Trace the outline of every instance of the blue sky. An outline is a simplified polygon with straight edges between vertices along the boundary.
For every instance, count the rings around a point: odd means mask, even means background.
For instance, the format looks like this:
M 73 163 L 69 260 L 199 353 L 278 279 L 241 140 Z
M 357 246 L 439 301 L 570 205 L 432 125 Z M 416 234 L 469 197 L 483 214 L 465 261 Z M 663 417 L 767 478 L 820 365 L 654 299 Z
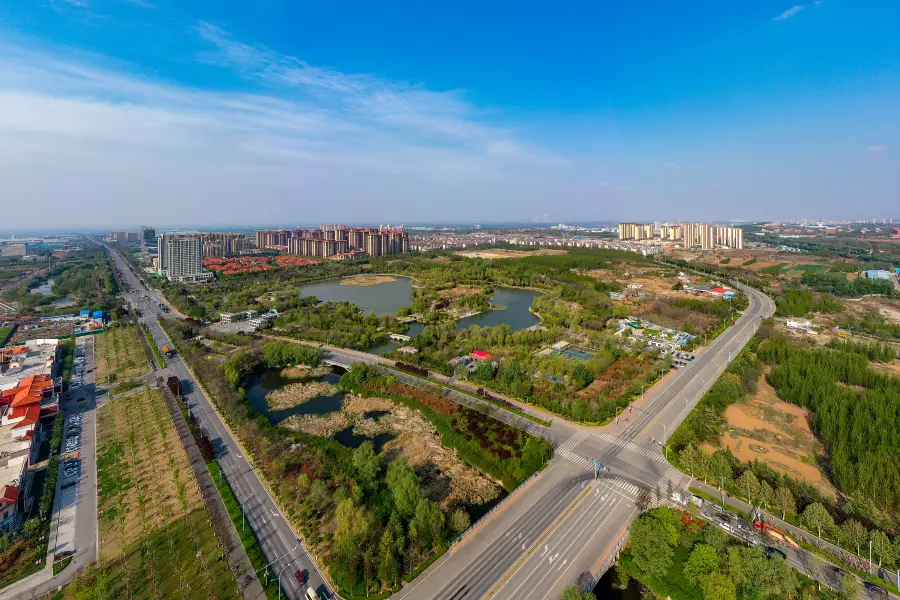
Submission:
M 0 0 L 0 198 L 14 210 L 4 210 L 0 228 L 118 226 L 152 223 L 199 225 L 318 222 L 521 221 L 544 216 L 549 220 L 864 218 L 900 215 L 900 9 L 896 0 L 694 1 L 680 4 L 662 0 L 553 4 L 529 2 L 388 3 L 192 0 Z

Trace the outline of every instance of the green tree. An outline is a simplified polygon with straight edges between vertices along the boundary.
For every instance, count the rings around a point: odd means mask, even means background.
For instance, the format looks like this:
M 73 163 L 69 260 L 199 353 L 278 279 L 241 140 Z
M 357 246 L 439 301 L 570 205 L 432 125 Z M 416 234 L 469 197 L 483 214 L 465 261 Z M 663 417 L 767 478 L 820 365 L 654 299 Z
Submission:
M 436 504 L 424 498 L 418 501 L 414 516 L 409 526 L 409 533 L 411 540 L 427 549 L 432 545 L 440 541 L 442 534 L 444 522 L 444 516 Z
M 733 476 L 733 471 L 731 462 L 725 452 L 717 452 L 712 456 L 710 468 L 710 473 L 714 480 L 716 485 L 721 485 L 723 481 L 727 485 L 731 480 Z
M 763 480 L 760 484 L 759 495 L 759 499 L 762 504 L 767 508 L 773 503 L 774 499 L 774 491 L 771 486 L 767 481 Z
M 679 455 L 679 461 L 682 467 L 690 473 L 691 477 L 695 477 L 695 472 L 697 455 L 697 451 L 691 443 L 688 443 L 682 450 Z
M 325 482 L 321 478 L 315 480 L 312 485 L 310 491 L 307 501 L 315 510 L 321 510 L 328 504 L 331 499 L 331 494 Z
M 23 531 L 24 535 L 28 538 L 32 538 L 36 536 L 41 529 L 41 520 L 37 518 L 33 518 L 27 521 L 26 521 L 23 527 Z
M 594 593 L 585 592 L 576 586 L 570 585 L 565 588 L 563 593 L 562 600 L 596 600 Z
M 780 486 L 775 490 L 774 497 L 774 504 L 782 513 L 782 520 L 784 520 L 788 512 L 792 513 L 792 514 L 796 512 L 796 506 L 793 494 L 788 487 Z
M 409 466 L 404 456 L 393 460 L 388 468 L 387 475 L 387 484 L 393 498 L 395 507 L 398 513 L 405 518 L 411 518 L 414 514 L 422 495 L 419 480 L 415 473 Z
M 723 552 L 730 542 L 730 537 L 724 530 L 719 527 L 711 525 L 703 528 L 702 536 L 704 543 L 714 548 L 719 552 Z
M 722 573 L 711 573 L 702 579 L 701 584 L 701 588 L 704 600 L 737 600 L 737 595 L 736 586 L 728 576 Z
M 746 496 L 748 504 L 753 504 L 753 498 L 757 496 L 760 490 L 760 482 L 754 473 L 748 468 L 735 482 L 738 489 L 745 498 Z
M 802 522 L 809 527 L 817 530 L 819 538 L 821 536 L 821 532 L 824 527 L 827 530 L 833 528 L 834 524 L 833 518 L 824 506 L 820 502 L 815 502 L 808 505 L 801 516 Z
M 368 489 L 374 488 L 378 480 L 381 470 L 381 460 L 375 452 L 373 443 L 367 440 L 362 443 L 359 448 L 352 451 L 352 462 L 359 481 L 362 485 Z
M 695 584 L 699 584 L 703 577 L 712 573 L 718 569 L 719 563 L 718 552 L 713 546 L 704 544 L 696 544 L 683 567 L 683 574 L 688 581 Z
M 673 561 L 673 551 L 669 541 L 670 535 L 664 523 L 648 515 L 645 515 L 632 522 L 630 539 L 631 551 L 635 566 L 650 577 L 658 579 L 664 578 Z
M 573 384 L 579 388 L 584 388 L 594 380 L 587 366 L 584 362 L 578 362 L 574 368 L 572 378 Z
M 385 530 L 380 543 L 379 554 L 380 559 L 378 569 L 379 578 L 384 587 L 392 588 L 396 583 L 400 566 L 396 552 L 396 540 L 391 529 L 389 528 Z
M 867 530 L 858 520 L 850 518 L 843 522 L 840 528 L 840 534 L 842 539 L 849 545 L 856 548 L 856 552 L 859 557 L 860 546 L 867 541 L 869 536 Z
M 455 533 L 460 534 L 467 530 L 471 525 L 470 518 L 468 514 L 465 510 L 458 508 L 451 513 L 450 522 L 450 527 Z
M 894 549 L 887 535 L 882 531 L 878 529 L 873 529 L 870 534 L 870 540 L 872 543 L 872 549 L 873 553 L 878 559 L 878 564 L 880 568 L 883 562 L 890 563 L 894 560 Z
M 860 591 L 860 586 L 856 577 L 856 576 L 849 572 L 845 572 L 840 575 L 838 583 L 838 598 L 841 600 L 855 600 L 859 597 Z

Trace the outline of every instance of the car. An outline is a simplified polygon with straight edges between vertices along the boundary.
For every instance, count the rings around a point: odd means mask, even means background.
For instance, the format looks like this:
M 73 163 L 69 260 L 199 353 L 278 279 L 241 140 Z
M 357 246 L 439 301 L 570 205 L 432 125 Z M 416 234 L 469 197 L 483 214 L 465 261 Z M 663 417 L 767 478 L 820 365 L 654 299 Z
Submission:
M 833 566 L 832 568 L 836 577 L 840 578 L 841 577 L 848 572 L 844 570 L 844 569 L 838 566 Z
M 306 600 L 320 600 L 320 596 L 312 587 L 308 587 L 306 591 L 305 596 Z
M 787 558 L 786 553 L 779 549 L 771 546 L 766 546 L 764 550 L 765 553 L 768 558 L 772 558 L 773 556 L 777 555 L 786 560 Z
M 295 577 L 298 583 L 298 584 L 303 585 L 306 583 L 307 579 L 305 573 L 301 570 L 297 570 L 295 574 Z

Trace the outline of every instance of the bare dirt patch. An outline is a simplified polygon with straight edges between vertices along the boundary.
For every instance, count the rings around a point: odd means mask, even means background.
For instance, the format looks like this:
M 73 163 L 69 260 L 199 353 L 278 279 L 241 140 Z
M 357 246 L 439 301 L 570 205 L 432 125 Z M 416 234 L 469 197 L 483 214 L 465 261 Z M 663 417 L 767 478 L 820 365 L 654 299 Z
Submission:
M 561 254 L 566 254 L 566 250 L 544 249 L 530 251 L 525 251 L 501 249 L 471 250 L 456 253 L 457 255 L 469 258 L 496 259 L 502 259 L 521 258 L 529 256 Z
M 270 408 L 279 410 L 291 408 L 314 398 L 321 396 L 330 396 L 337 393 L 337 386 L 326 382 L 313 381 L 311 382 L 290 384 L 282 388 L 275 390 L 267 395 L 267 401 Z
M 396 277 L 388 275 L 358 275 L 344 278 L 340 281 L 340 285 L 353 286 L 371 286 L 396 281 Z
M 761 376 L 756 395 L 742 402 L 731 406 L 725 411 L 726 429 L 720 441 L 730 449 L 739 460 L 746 461 L 758 460 L 778 471 L 804 480 L 834 497 L 835 491 L 818 464 L 825 456 L 824 446 L 817 440 L 810 427 L 808 411 L 779 399 L 774 389 Z

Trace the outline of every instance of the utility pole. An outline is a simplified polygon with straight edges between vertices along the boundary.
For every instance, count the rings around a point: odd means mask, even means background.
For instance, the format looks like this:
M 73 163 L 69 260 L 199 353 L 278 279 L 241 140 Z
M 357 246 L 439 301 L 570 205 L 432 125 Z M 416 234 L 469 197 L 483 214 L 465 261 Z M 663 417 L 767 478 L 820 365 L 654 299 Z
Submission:
M 720 490 L 722 506 L 723 511 L 725 510 L 724 497 L 724 476 L 720 476 Z
M 666 460 L 668 456 L 667 451 L 667 440 L 666 429 L 666 425 L 667 424 L 663 423 L 661 424 L 664 430 L 664 434 L 663 441 L 662 439 Z

